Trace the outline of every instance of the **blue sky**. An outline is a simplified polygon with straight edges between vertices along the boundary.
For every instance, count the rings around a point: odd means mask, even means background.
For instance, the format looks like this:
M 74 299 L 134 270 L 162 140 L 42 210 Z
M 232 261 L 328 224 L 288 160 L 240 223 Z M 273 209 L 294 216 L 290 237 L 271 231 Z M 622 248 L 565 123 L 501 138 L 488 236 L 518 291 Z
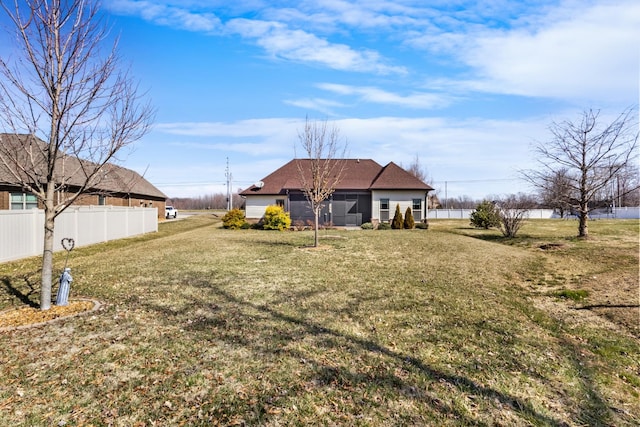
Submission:
M 476 198 L 531 190 L 518 176 L 518 170 L 534 165 L 532 143 L 549 139 L 548 125 L 553 121 L 573 120 L 586 108 L 601 109 L 604 117 L 614 116 L 639 102 L 640 4 L 637 0 L 543 0 L 521 1 L 497 0 L 295 0 L 152 0 L 103 0 L 103 9 L 114 34 L 120 34 L 120 54 L 158 111 L 153 129 L 123 161 L 123 165 L 138 171 L 170 197 L 195 196 L 225 191 L 225 170 L 228 158 L 234 192 L 257 181 L 294 157 L 294 147 L 306 117 L 335 123 L 348 144 L 349 158 L 371 158 L 384 165 L 391 161 L 407 166 L 417 155 L 441 196 L 455 197 L 466 195 Z

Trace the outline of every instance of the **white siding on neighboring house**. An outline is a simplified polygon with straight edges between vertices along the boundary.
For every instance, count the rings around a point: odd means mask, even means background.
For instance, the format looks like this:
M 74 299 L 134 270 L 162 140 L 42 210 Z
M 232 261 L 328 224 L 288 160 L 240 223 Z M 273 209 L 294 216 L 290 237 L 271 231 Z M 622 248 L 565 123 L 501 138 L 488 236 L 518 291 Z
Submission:
M 265 196 L 259 195 L 247 197 L 245 203 L 245 215 L 247 219 L 259 219 L 263 217 L 267 206 L 274 205 L 276 204 L 276 199 L 284 200 L 287 197 L 283 195 L 282 196 L 266 195 Z
M 380 199 L 389 199 L 389 220 L 391 220 L 395 213 L 396 207 L 399 203 L 401 213 L 404 217 L 407 208 L 411 206 L 414 218 L 418 218 L 412 204 L 413 199 L 421 199 L 421 211 L 419 217 L 420 219 L 424 219 L 425 213 L 425 199 L 426 195 L 425 191 L 397 190 L 372 190 L 372 220 L 380 220 Z

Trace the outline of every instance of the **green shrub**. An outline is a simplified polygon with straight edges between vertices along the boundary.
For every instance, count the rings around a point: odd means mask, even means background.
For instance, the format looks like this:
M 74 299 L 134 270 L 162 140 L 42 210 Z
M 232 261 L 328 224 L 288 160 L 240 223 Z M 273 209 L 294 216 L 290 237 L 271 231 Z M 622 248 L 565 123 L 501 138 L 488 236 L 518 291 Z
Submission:
M 406 212 L 405 210 L 404 224 L 403 222 L 404 229 L 413 229 L 415 225 L 414 216 L 413 218 L 411 207 L 407 207 Z
M 402 229 L 404 225 L 403 222 L 403 218 L 401 213 L 399 204 L 397 204 L 396 207 L 395 214 L 391 224 L 391 228 L 394 229 Z
M 565 289 L 560 291 L 556 292 L 556 296 L 560 298 L 570 299 L 574 301 L 579 301 L 589 296 L 589 292 L 586 290 L 577 289 L 579 290 L 569 290 Z
M 494 227 L 499 227 L 501 223 L 499 212 L 494 203 L 486 200 L 477 205 L 476 209 L 470 214 L 470 223 L 477 228 L 481 228 L 488 229 Z
M 371 230 L 375 228 L 371 222 L 364 222 L 366 223 L 361 224 L 361 229 L 366 230 Z
M 280 206 L 275 205 L 271 205 L 266 208 L 264 217 L 263 226 L 264 230 L 278 230 L 282 231 L 291 228 L 291 219 L 288 213 Z
M 241 210 L 236 208 L 229 211 L 222 217 L 223 227 L 229 229 L 236 229 L 245 228 L 245 224 L 246 224 L 244 212 Z
M 391 224 L 382 222 L 383 223 L 379 223 L 377 229 L 380 230 L 388 230 L 392 228 Z

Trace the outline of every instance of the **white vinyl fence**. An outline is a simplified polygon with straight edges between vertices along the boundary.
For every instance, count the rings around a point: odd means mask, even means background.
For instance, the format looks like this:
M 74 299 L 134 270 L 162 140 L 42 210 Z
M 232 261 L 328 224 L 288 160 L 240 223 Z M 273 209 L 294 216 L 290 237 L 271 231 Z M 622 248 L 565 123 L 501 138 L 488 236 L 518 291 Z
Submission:
M 433 209 L 429 211 L 428 219 L 470 219 L 470 215 L 476 209 Z M 532 209 L 528 211 L 527 217 L 531 219 L 542 219 L 555 218 L 553 210 L 549 209 Z
M 158 231 L 158 217 L 157 208 L 142 208 L 103 206 L 70 207 L 56 218 L 54 233 L 54 251 L 62 250 L 61 239 L 70 238 L 74 239 L 76 247 Z M 44 211 L 39 209 L 15 210 L 0 211 L 0 262 L 4 262 L 42 254 L 44 234 Z
M 640 219 L 640 207 L 619 207 L 610 209 L 601 209 L 595 210 L 589 213 L 589 219 Z M 469 219 L 474 209 L 433 209 L 428 212 L 428 219 Z M 527 218 L 532 219 L 543 219 L 560 218 L 552 209 L 532 209 L 528 211 Z M 571 216 L 568 218 L 575 218 L 575 216 Z
M 624 219 L 640 219 L 640 207 L 617 207 L 619 208 L 605 209 L 601 209 L 594 211 L 589 214 L 589 219 L 605 219 L 609 218 Z

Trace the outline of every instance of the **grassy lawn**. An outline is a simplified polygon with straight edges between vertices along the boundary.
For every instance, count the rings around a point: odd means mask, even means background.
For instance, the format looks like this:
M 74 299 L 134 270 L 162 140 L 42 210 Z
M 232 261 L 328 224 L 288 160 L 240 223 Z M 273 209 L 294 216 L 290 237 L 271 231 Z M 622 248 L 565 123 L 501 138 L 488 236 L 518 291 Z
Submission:
M 0 425 L 48 426 L 299 425 L 379 426 L 450 425 L 632 426 L 640 423 L 640 338 L 638 306 L 639 221 L 594 221 L 589 224 L 593 239 L 574 240 L 578 225 L 572 221 L 531 221 L 515 240 L 503 240 L 498 232 L 471 229 L 466 221 L 432 221 L 429 231 L 321 231 L 321 249 L 310 249 L 312 232 L 227 231 L 214 216 L 203 215 L 161 225 L 156 234 L 73 250 L 69 262 L 74 277 L 70 298 L 89 297 L 104 303 L 100 311 L 43 326 L 0 333 Z M 37 300 L 38 258 L 0 264 L 0 310 Z M 56 254 L 56 267 L 63 268 L 64 254 Z

